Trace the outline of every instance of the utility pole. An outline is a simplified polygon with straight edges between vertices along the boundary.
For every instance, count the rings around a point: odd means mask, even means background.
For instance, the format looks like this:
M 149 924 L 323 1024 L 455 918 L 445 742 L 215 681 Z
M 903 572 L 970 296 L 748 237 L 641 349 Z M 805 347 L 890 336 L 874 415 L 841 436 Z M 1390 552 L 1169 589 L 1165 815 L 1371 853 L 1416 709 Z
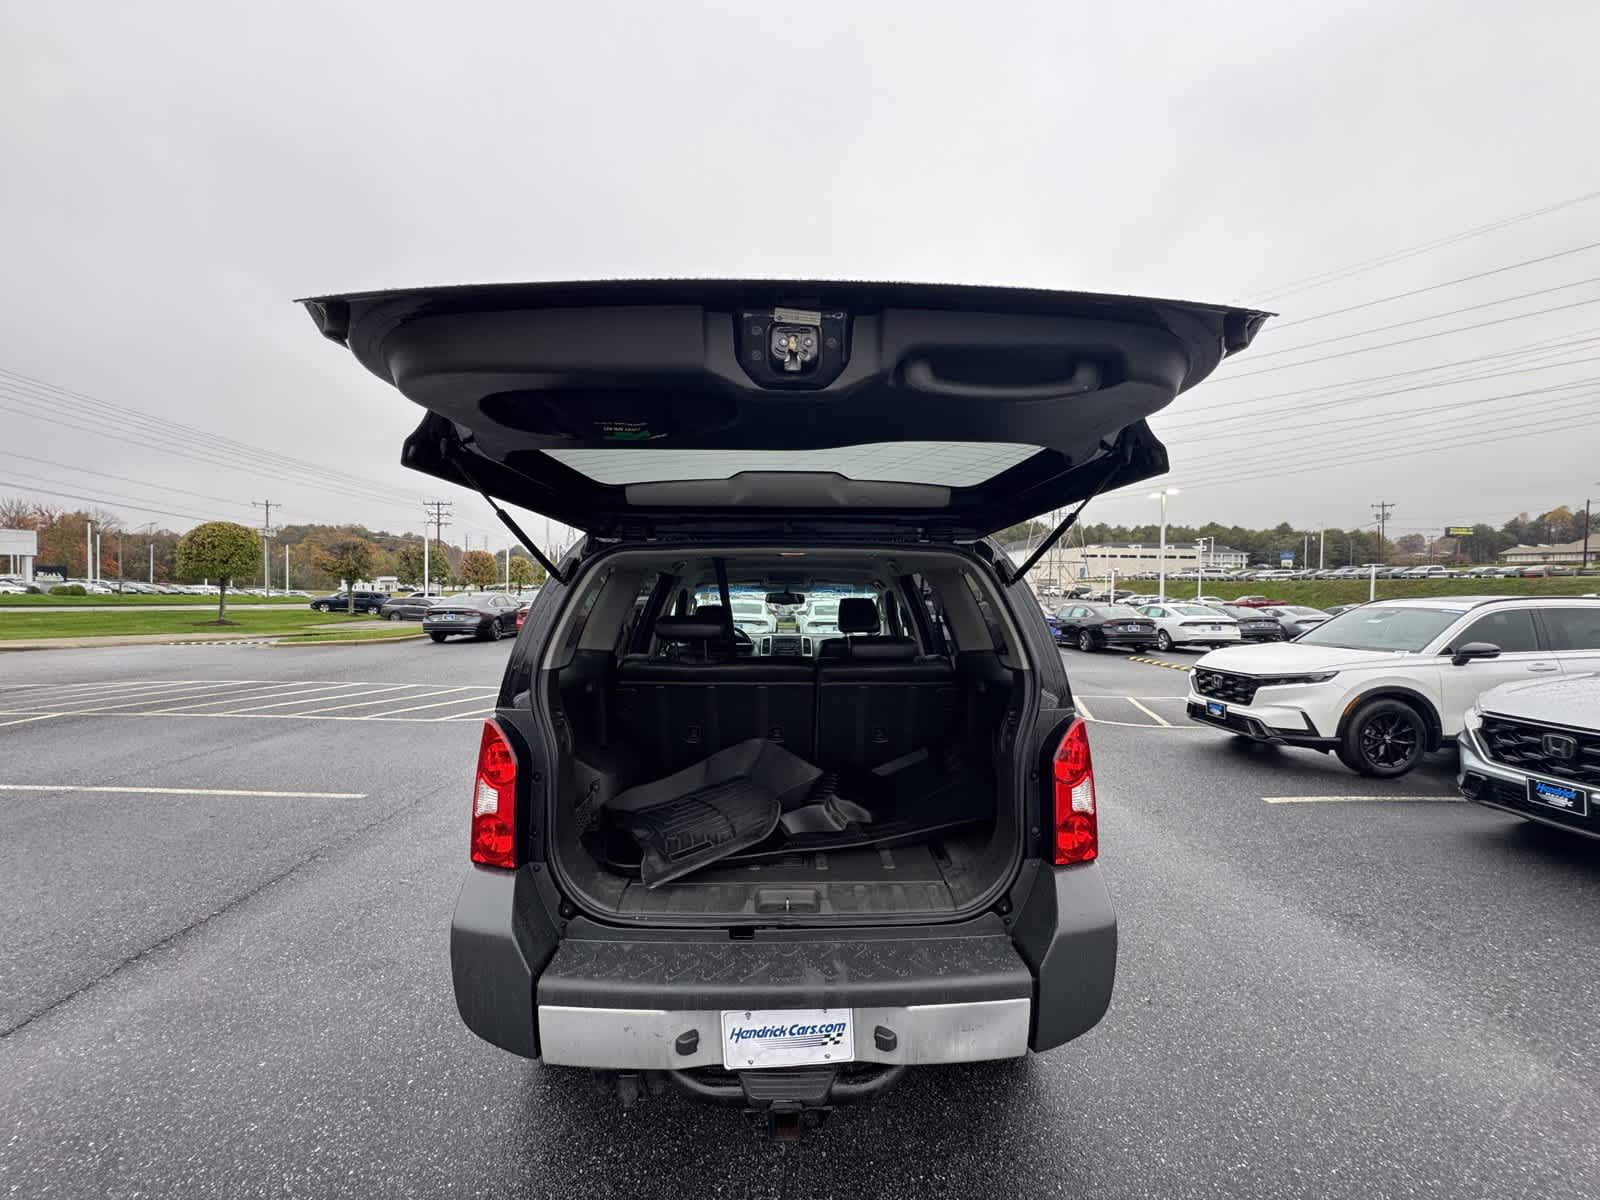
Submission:
M 94 545 L 93 522 L 86 522 L 86 561 L 85 580 L 92 583 L 94 579 L 93 559 Z
M 1326 537 L 1326 524 L 1321 527 L 1319 534 L 1319 570 L 1326 568 L 1325 567 Z
M 1386 561 L 1384 554 L 1385 533 L 1387 520 L 1391 510 L 1395 507 L 1395 502 L 1378 502 L 1370 506 L 1377 520 L 1378 528 L 1377 560 Z
M 289 547 L 286 543 L 283 549 L 284 553 L 283 584 L 283 589 L 286 594 L 289 590 L 289 560 L 290 556 Z
M 434 500 L 423 503 L 426 514 L 424 541 L 424 595 L 431 595 L 431 577 L 429 553 L 430 540 L 426 532 L 426 524 L 431 523 L 434 529 L 434 540 L 439 540 L 442 546 L 442 529 L 451 522 L 447 520 L 445 514 L 452 506 L 452 502 L 447 500 Z
M 1591 510 L 1592 500 L 1586 498 L 1585 504 L 1584 532 L 1581 571 L 1586 575 L 1589 562 L 1589 553 L 1591 518 Z
M 252 507 L 264 508 L 264 518 L 261 532 L 263 536 L 263 588 L 270 596 L 270 539 L 275 532 L 271 524 L 271 511 L 275 503 L 270 500 L 252 501 Z

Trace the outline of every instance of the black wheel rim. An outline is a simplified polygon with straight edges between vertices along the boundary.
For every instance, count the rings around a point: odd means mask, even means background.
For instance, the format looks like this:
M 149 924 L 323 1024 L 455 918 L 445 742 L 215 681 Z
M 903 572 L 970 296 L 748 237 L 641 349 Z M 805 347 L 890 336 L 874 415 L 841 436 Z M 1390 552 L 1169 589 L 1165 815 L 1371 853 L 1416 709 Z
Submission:
M 1376 715 L 1362 727 L 1360 738 L 1362 753 L 1369 763 L 1382 767 L 1391 767 L 1404 764 L 1414 756 L 1420 747 L 1420 730 L 1415 719 L 1400 713 L 1390 712 Z

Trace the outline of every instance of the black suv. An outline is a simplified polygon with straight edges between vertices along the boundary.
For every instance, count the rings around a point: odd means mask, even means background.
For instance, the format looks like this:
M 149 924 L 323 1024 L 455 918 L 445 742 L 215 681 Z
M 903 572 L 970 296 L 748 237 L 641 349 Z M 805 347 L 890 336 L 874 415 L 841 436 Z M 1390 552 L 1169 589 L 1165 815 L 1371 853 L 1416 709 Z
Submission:
M 585 536 L 549 573 L 509 657 L 495 716 L 484 724 L 470 804 L 470 865 L 453 920 L 450 960 L 462 1018 L 484 1039 L 522 1056 L 615 1073 L 625 1102 L 654 1079 L 790 1120 L 880 1090 L 912 1065 L 1011 1058 L 1060 1046 L 1096 1025 L 1111 999 L 1117 926 L 1099 865 L 1095 780 L 1087 735 L 1038 601 L 988 532 L 1165 472 L 1167 455 L 1144 421 L 1251 341 L 1265 314 L 1220 306 L 1094 295 L 932 285 L 685 281 L 511 285 L 329 296 L 304 302 L 321 330 L 426 411 L 402 453 L 406 466 L 581 529 Z M 759 647 L 734 624 L 732 596 L 838 597 L 837 634 L 775 636 Z M 544 555 L 503 510 L 505 522 L 541 561 Z
M 360 613 L 378 613 L 389 599 L 388 594 L 374 591 L 358 591 L 354 592 L 353 605 L 354 611 Z M 331 595 L 313 598 L 309 603 L 310 608 L 317 611 L 349 611 L 351 607 L 351 594 L 347 591 L 340 591 Z

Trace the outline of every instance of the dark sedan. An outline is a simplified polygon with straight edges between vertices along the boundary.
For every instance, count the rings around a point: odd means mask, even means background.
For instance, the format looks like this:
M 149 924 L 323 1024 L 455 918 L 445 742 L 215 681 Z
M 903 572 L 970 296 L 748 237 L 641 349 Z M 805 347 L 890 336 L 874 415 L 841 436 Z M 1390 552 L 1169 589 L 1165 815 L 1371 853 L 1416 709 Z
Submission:
M 442 597 L 417 596 L 395 597 L 385 602 L 379 610 L 379 614 L 382 618 L 393 621 L 422 619 L 442 599 Z
M 1147 649 L 1154 644 L 1157 634 L 1155 623 L 1129 606 L 1118 604 L 1078 602 L 1061 606 L 1056 612 L 1057 641 L 1063 644 L 1072 644 L 1082 651 L 1091 651 L 1108 646 L 1136 649 Z
M 389 599 L 387 593 L 359 590 L 354 592 L 353 603 L 349 591 L 341 591 L 330 595 L 313 598 L 309 603 L 310 608 L 317 611 L 353 611 L 359 613 L 369 613 L 378 612 Z
M 1209 606 L 1238 623 L 1241 640 L 1247 642 L 1281 641 L 1286 637 L 1278 619 L 1259 609 L 1223 604 L 1214 604 Z
M 1330 619 L 1330 614 L 1323 610 L 1307 606 L 1285 605 L 1257 610 L 1269 615 L 1278 621 L 1285 637 L 1292 639 Z
M 495 593 L 473 594 L 469 593 L 438 600 L 422 618 L 422 629 L 436 642 L 442 642 L 451 635 L 466 635 L 485 640 L 497 640 L 516 631 L 519 600 L 508 595 Z

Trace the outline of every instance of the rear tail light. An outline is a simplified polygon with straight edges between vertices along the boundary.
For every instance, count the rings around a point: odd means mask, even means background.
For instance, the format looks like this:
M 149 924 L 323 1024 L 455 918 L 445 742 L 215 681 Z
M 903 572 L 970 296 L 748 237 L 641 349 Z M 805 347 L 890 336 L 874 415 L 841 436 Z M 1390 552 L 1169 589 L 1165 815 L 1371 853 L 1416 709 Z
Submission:
M 1098 853 L 1095 784 L 1086 723 L 1078 718 L 1069 726 L 1053 757 L 1054 838 L 1053 861 L 1058 866 L 1093 861 Z
M 516 760 L 507 738 L 494 720 L 486 720 L 483 728 L 473 790 L 470 849 L 471 861 L 480 865 L 509 869 L 518 866 L 515 842 L 516 810 Z

